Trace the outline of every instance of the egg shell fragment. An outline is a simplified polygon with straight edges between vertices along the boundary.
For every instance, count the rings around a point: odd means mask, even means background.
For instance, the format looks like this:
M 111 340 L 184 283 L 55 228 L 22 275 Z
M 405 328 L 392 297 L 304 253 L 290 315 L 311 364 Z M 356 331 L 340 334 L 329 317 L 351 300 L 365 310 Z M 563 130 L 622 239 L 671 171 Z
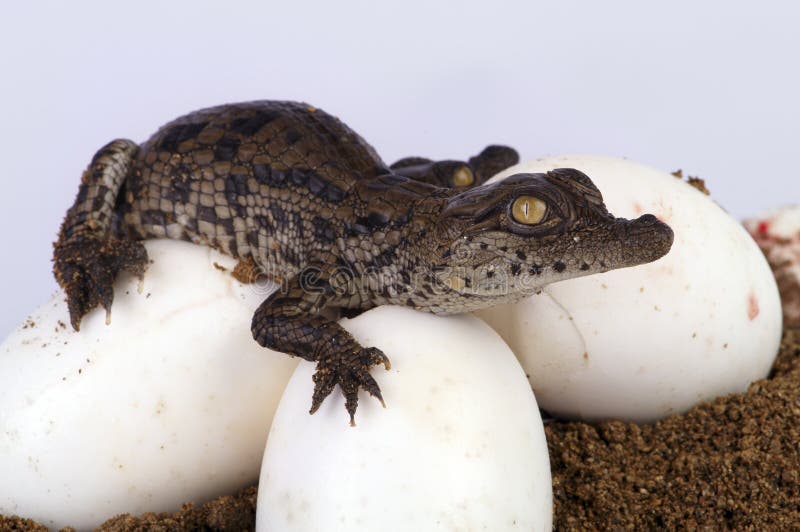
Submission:
M 671 252 L 653 263 L 555 283 L 539 294 L 512 305 L 503 305 L 477 313 L 498 332 L 511 347 L 530 376 L 540 407 L 560 417 L 596 420 L 613 418 L 646 422 L 686 410 L 698 402 L 745 390 L 750 383 L 766 376 L 775 358 L 781 335 L 781 307 L 775 280 L 760 250 L 740 224 L 703 193 L 674 176 L 624 159 L 595 156 L 556 156 L 516 165 L 493 178 L 492 182 L 520 172 L 542 172 L 561 167 L 577 168 L 587 174 L 601 191 L 611 214 L 632 219 L 649 212 L 671 226 L 676 236 Z
M 314 416 L 308 416 L 314 364 L 300 363 L 283 396 L 271 430 L 262 468 L 258 500 L 257 531 L 550 530 L 552 525 L 552 489 L 547 449 L 541 417 L 524 373 L 514 355 L 490 328 L 472 316 L 439 317 L 399 307 L 379 307 L 341 324 L 363 345 L 380 347 L 391 359 L 392 369 L 374 368 L 372 372 L 382 389 L 387 408 L 362 392 L 355 427 L 350 427 L 338 387 Z
M 260 462 L 272 416 L 297 360 L 261 347 L 253 341 L 249 328 L 255 307 L 275 288 L 273 284 L 244 286 L 230 276 L 235 261 L 208 248 L 177 241 L 152 241 L 145 243 L 152 261 L 139 292 L 139 280 L 123 274 L 116 284 L 111 323 L 106 326 L 104 310 L 95 310 L 84 318 L 80 334 L 72 330 L 62 291 L 37 310 L 0 347 L 0 514 L 24 516 L 56 529 L 66 526 L 89 529 L 118 514 L 175 511 L 185 502 L 202 502 L 252 484 L 258 477 Z

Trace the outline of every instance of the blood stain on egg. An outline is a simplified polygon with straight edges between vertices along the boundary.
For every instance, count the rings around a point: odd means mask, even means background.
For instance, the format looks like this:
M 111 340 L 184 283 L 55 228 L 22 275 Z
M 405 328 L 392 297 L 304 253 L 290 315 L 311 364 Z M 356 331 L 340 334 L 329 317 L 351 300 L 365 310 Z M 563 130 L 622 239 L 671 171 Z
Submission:
M 751 322 L 758 316 L 760 311 L 759 308 L 758 300 L 754 293 L 751 291 L 748 296 L 748 303 L 747 308 L 748 318 Z

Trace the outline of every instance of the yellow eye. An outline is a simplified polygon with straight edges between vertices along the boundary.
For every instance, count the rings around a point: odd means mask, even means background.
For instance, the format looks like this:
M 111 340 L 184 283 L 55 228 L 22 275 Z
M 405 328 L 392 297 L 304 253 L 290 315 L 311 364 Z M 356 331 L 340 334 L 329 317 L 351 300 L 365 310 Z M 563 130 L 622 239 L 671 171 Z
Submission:
M 454 173 L 453 178 L 453 182 L 455 186 L 460 187 L 464 187 L 472 185 L 475 181 L 473 173 L 468 167 L 462 166 Z
M 519 196 L 514 202 L 512 206 L 512 217 L 519 223 L 530 225 L 536 224 L 542 221 L 546 213 L 547 207 L 543 201 L 535 197 L 529 196 Z

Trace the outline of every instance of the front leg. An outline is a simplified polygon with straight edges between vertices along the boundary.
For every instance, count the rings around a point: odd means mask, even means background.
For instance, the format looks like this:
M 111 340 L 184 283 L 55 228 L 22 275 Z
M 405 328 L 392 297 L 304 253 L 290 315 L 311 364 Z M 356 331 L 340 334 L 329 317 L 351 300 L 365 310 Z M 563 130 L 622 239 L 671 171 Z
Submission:
M 252 322 L 252 332 L 255 339 L 260 345 L 317 363 L 316 373 L 313 378 L 315 385 L 310 413 L 315 413 L 324 400 L 338 383 L 345 397 L 345 407 L 350 416 L 351 425 L 355 425 L 354 418 L 358 403 L 358 392 L 361 387 L 384 404 L 379 386 L 369 372 L 373 365 L 382 364 L 389 370 L 390 362 L 383 352 L 374 347 L 364 348 L 345 330 L 337 323 L 321 315 L 334 294 L 321 269 L 307 270 L 290 279 L 288 293 L 277 292 L 271 296 L 257 309 Z M 311 270 L 313 280 L 307 281 Z
M 130 140 L 118 139 L 109 143 L 97 152 L 82 177 L 79 192 L 62 225 L 57 241 L 54 245 L 54 273 L 57 281 L 66 293 L 71 323 L 75 330 L 79 330 L 83 316 L 100 304 L 106 311 L 108 321 L 113 298 L 113 284 L 120 271 L 127 270 L 142 279 L 148 263 L 147 251 L 141 243 L 129 239 L 121 238 L 114 234 L 114 209 L 125 181 L 133 170 L 135 160 L 139 147 Z

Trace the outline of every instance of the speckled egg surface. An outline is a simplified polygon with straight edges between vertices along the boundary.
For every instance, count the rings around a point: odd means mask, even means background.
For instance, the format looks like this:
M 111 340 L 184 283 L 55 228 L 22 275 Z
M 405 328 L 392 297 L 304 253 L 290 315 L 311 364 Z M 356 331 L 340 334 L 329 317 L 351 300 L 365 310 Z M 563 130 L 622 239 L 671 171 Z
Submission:
M 512 167 L 492 180 L 521 172 L 541 172 L 560 167 L 573 167 L 585 172 L 599 188 L 611 213 L 631 219 L 650 212 L 671 226 L 676 236 L 671 252 L 653 263 L 553 284 L 541 293 L 516 304 L 496 307 L 479 313 L 507 341 L 529 375 L 541 408 L 563 417 L 593 420 L 615 418 L 644 422 L 686 410 L 698 402 L 729 393 L 744 391 L 751 382 L 767 375 L 776 354 L 781 334 L 781 308 L 775 280 L 761 252 L 742 226 L 700 190 L 669 174 L 623 159 L 594 156 L 564 156 L 539 159 Z
M 350 427 L 342 396 L 336 389 L 314 416 L 307 415 L 312 391 L 313 364 L 302 362 L 286 389 L 272 427 L 262 467 L 258 504 L 258 531 L 305 531 L 550 530 L 552 525 L 552 490 L 547 447 L 540 415 L 523 370 L 507 346 L 488 326 L 471 316 L 439 317 L 399 307 L 379 307 L 341 324 L 364 345 L 380 347 L 392 361 L 391 371 L 375 368 L 372 372 L 382 389 L 387 408 L 362 392 L 355 427 Z
M 233 492 L 256 481 L 271 418 L 297 361 L 262 348 L 253 341 L 249 329 L 253 311 L 274 286 L 243 286 L 229 275 L 235 261 L 209 249 L 176 241 L 149 241 L 146 245 L 152 261 L 139 292 L 139 280 L 123 276 L 117 281 L 110 325 L 106 325 L 104 311 L 94 311 L 84 319 L 80 334 L 71 330 L 63 292 L 32 313 L 29 318 L 0 345 L 0 514 L 26 516 L 55 529 L 68 526 L 87 530 L 118 514 L 174 511 L 187 501 L 199 502 Z

